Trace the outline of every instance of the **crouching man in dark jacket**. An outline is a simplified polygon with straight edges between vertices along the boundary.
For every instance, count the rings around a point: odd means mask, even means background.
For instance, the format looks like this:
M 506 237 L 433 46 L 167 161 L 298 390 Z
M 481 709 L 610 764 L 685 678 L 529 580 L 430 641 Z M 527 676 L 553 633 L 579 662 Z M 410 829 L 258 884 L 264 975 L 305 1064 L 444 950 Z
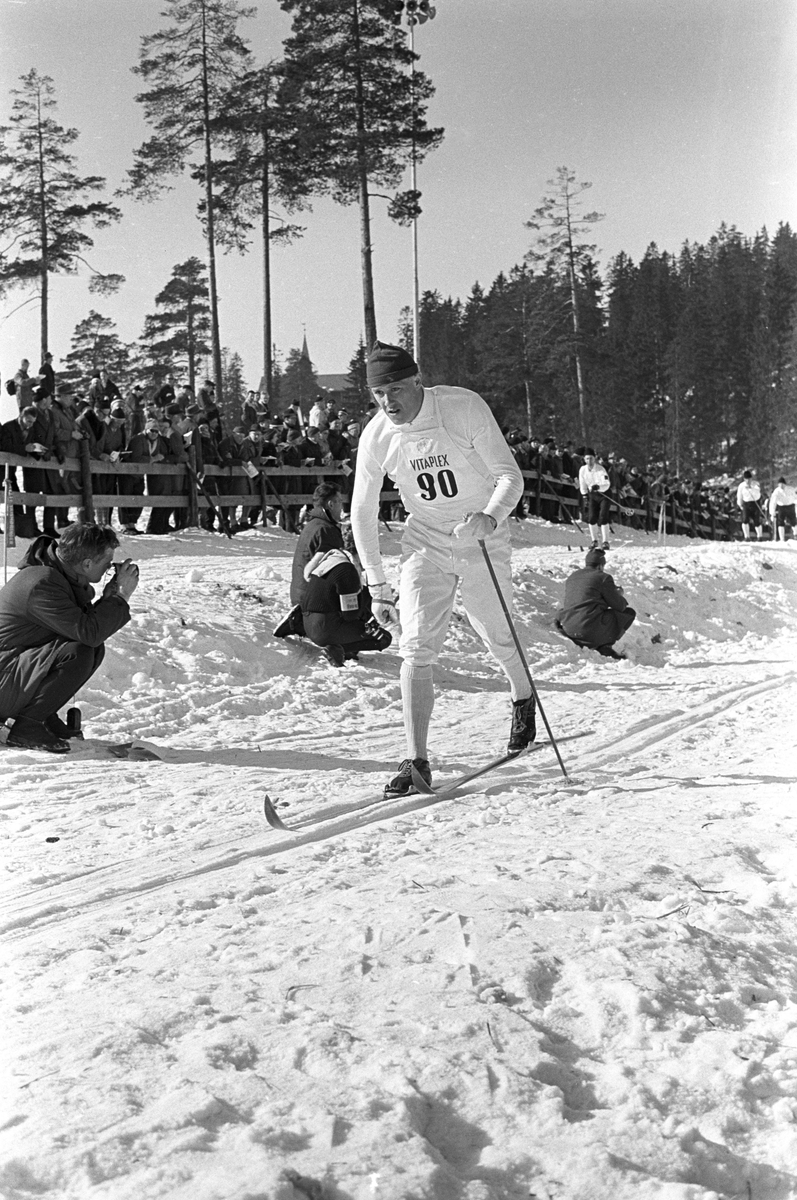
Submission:
M 342 667 L 346 659 L 355 659 L 359 651 L 384 650 L 392 643 L 391 634 L 377 623 L 371 612 L 371 598 L 367 587 L 363 586 L 359 563 L 353 550 L 334 549 L 329 551 L 319 551 L 308 563 L 304 571 L 306 585 L 301 604 L 302 614 L 306 636 L 323 649 L 327 659 L 336 667 Z
M 611 576 L 604 572 L 605 554 L 601 549 L 592 549 L 586 554 L 585 567 L 573 572 L 566 581 L 564 606 L 558 612 L 555 627 L 579 646 L 596 650 L 603 656 L 618 659 L 624 657 L 613 650 L 613 646 L 631 626 L 637 613 L 630 607 Z
M 138 567 L 128 559 L 118 567 L 95 603 L 93 587 L 109 569 L 119 540 L 111 527 L 76 523 L 64 530 L 59 541 L 41 536 L 30 546 L 16 575 L 0 590 L 0 719 L 15 718 L 7 739 L 7 745 L 66 754 L 70 748 L 68 737 L 75 735 L 58 716 L 58 712 L 95 672 L 104 658 L 104 641 L 130 621 L 129 599 L 138 584 Z
M 344 498 L 338 483 L 325 482 L 318 485 L 313 494 L 313 506 L 298 540 L 294 553 L 290 591 L 291 611 L 274 629 L 274 636 L 285 637 L 289 635 L 305 636 L 302 613 L 302 603 L 307 587 L 304 571 L 308 563 L 318 552 L 344 548 L 343 536 L 340 524 L 343 511 Z

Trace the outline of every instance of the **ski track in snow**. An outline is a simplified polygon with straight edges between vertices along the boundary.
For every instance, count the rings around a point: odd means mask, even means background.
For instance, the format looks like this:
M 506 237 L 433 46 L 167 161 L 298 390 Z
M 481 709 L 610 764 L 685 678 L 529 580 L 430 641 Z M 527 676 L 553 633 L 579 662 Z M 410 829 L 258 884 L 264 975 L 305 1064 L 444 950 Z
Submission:
M 200 534 L 135 539 L 143 583 L 133 599 L 134 622 L 110 642 L 104 666 L 80 697 L 90 742 L 67 760 L 3 749 L 0 831 L 5 847 L 0 908 L 6 1070 L 0 1119 L 0 1195 L 8 1198 L 229 1200 L 529 1200 L 786 1200 L 797 1195 L 797 869 L 794 852 L 797 549 L 793 546 L 731 546 L 619 533 L 608 564 L 640 616 L 624 642 L 630 661 L 612 664 L 563 640 L 550 626 L 579 542 L 566 531 L 530 521 L 514 529 L 517 626 L 570 778 L 563 777 L 540 720 L 540 748 L 468 785 L 455 797 L 375 802 L 403 747 L 397 656 L 389 651 L 335 672 L 311 647 L 280 642 L 270 632 L 285 609 L 293 539 L 275 530 L 225 541 Z M 510 719 L 504 680 L 458 609 L 439 667 L 430 756 L 438 784 L 501 752 Z M 137 740 L 159 752 L 162 763 L 108 759 L 96 743 Z M 291 831 L 270 830 L 261 809 L 267 791 Z M 390 572 L 397 571 L 396 537 L 384 538 Z

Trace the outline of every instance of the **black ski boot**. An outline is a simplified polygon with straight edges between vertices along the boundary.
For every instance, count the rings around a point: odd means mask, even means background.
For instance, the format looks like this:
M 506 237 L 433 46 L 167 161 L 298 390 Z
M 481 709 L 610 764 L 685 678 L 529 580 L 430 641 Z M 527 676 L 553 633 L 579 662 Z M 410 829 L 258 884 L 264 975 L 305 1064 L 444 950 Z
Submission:
M 508 754 L 518 754 L 527 748 L 536 739 L 535 701 L 533 693 L 530 697 L 513 702 L 512 722 L 507 749 Z
M 322 648 L 322 652 L 324 656 L 334 667 L 338 668 L 343 667 L 346 660 L 346 653 L 342 645 L 332 644 Z
M 407 759 L 400 763 L 397 774 L 385 785 L 384 794 L 385 799 L 404 796 L 410 794 L 414 789 L 412 778 L 412 770 L 413 766 L 426 784 L 431 784 L 431 772 L 428 760 L 421 758 L 417 758 L 413 760 Z
M 619 661 L 626 661 L 626 656 L 614 650 L 613 646 L 610 644 L 597 647 L 597 652 L 604 657 Z
M 45 723 L 19 716 L 15 721 L 7 740 L 7 746 L 12 747 L 43 751 L 60 754 L 69 753 L 71 748 L 68 741 L 58 737 L 52 733 Z
M 305 636 L 305 632 L 301 607 L 297 605 L 291 609 L 289 613 L 276 627 L 273 631 L 274 636 L 280 638 L 284 638 L 290 635 Z

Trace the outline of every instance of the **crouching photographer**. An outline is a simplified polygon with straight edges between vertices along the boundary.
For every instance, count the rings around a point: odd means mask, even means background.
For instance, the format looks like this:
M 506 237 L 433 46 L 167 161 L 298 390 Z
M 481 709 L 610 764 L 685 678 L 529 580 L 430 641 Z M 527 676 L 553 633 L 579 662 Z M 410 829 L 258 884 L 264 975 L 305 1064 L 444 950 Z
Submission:
M 115 532 L 108 526 L 75 523 L 63 531 L 59 541 L 44 535 L 34 540 L 23 558 L 16 575 L 0 590 L 0 720 L 11 727 L 6 739 L 9 746 L 59 753 L 70 752 L 69 738 L 83 735 L 67 726 L 57 714 L 96 671 L 104 658 L 104 642 L 130 620 L 129 599 L 139 583 L 138 567 L 130 560 L 117 564 L 111 562 L 119 543 Z M 115 571 L 96 602 L 92 585 L 99 583 L 112 566 Z
M 378 624 L 371 611 L 371 598 L 368 588 L 363 585 L 361 571 L 351 536 L 351 530 L 347 530 L 343 540 L 348 549 L 335 549 L 315 554 L 304 569 L 306 588 L 301 600 L 303 623 L 306 636 L 324 650 L 325 657 L 336 667 L 342 667 L 346 659 L 355 659 L 360 651 L 385 650 L 392 642 L 392 635 Z

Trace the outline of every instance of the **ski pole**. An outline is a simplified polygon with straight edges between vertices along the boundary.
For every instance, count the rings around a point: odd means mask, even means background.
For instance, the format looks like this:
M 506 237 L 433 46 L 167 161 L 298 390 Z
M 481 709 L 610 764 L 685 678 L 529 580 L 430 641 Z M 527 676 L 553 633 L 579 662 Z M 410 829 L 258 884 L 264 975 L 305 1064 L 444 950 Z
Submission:
M 522 663 L 538 708 L 542 717 L 561 769 L 565 779 L 569 777 L 547 718 L 516 631 L 515 626 L 503 595 L 483 538 L 478 539 L 487 567 L 509 627 L 514 642 Z

